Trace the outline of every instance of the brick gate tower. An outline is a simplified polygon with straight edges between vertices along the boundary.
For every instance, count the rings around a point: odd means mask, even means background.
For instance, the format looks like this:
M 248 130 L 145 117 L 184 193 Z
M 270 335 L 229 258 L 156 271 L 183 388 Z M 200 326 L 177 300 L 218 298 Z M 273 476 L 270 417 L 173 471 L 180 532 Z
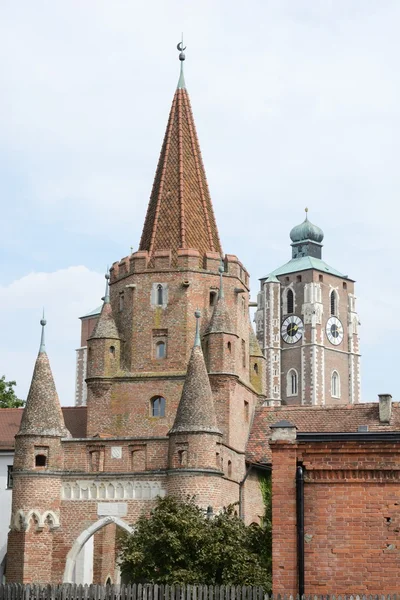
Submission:
M 360 401 L 360 362 L 358 328 L 359 323 L 354 292 L 354 281 L 322 261 L 322 243 L 324 235 L 321 229 L 309 222 L 306 208 L 306 217 L 303 223 L 293 228 L 290 233 L 293 259 L 261 280 L 261 290 L 258 295 L 256 319 L 257 337 L 267 361 L 266 384 L 267 399 L 271 403 L 314 405 L 356 403 Z
M 150 512 L 158 495 L 195 495 L 198 503 L 205 510 L 210 504 L 215 512 L 230 503 L 240 501 L 242 514 L 248 522 L 259 519 L 261 496 L 255 470 L 246 477 L 245 450 L 255 407 L 264 401 L 264 359 L 252 331 L 249 316 L 249 274 L 235 255 L 223 254 L 183 74 L 184 51 L 180 51 L 181 72 L 168 121 L 138 251 L 113 264 L 106 282 L 106 292 L 98 321 L 87 342 L 87 436 L 74 440 L 65 429 L 47 357 L 40 353 L 17 441 L 9 553 L 8 581 L 56 583 L 62 581 L 78 581 L 76 563 L 90 537 L 95 536 L 95 557 L 103 553 L 96 552 L 96 534 L 106 526 L 129 528 L 141 514 Z M 96 564 L 95 584 L 113 580 L 109 565 Z M 34 570 L 35 560 L 47 555 L 48 570 Z M 33 413 L 37 423 L 32 430 L 24 427 Z M 104 535 L 97 548 L 111 547 Z M 50 418 L 54 425 L 43 427 Z M 248 490 L 253 489 L 251 503 Z

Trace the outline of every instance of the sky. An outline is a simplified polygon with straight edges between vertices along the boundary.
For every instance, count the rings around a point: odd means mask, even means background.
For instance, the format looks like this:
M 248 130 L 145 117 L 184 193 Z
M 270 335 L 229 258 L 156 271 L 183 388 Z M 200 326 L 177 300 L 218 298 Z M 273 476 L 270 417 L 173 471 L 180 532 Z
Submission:
M 291 257 L 289 230 L 303 220 L 306 205 L 310 220 L 325 230 L 323 257 L 327 263 L 355 280 L 361 326 L 362 400 L 375 401 L 378 393 L 390 393 L 400 401 L 400 384 L 396 366 L 400 339 L 398 250 L 399 246 L 400 199 L 400 72 L 398 67 L 400 4 L 397 0 L 227 0 L 192 2 L 185 0 L 34 0 L 2 0 L 0 7 L 0 195 L 2 225 L 0 239 L 0 374 L 17 381 L 17 395 L 26 398 L 40 341 L 41 307 L 46 306 L 46 344 L 61 402 L 66 405 L 74 404 L 75 350 L 80 344 L 80 316 L 100 305 L 106 266 L 137 249 L 168 115 L 179 75 L 178 44 L 183 30 L 186 49 L 185 73 L 223 249 L 239 257 L 251 274 L 252 301 L 256 298 L 260 279 Z

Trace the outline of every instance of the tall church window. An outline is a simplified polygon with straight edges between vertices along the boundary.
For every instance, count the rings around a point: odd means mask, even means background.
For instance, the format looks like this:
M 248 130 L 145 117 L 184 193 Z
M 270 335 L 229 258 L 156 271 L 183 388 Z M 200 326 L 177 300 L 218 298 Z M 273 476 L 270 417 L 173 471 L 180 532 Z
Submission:
M 298 374 L 296 370 L 294 369 L 290 369 L 287 375 L 287 396 L 294 396 L 298 395 Z
M 333 371 L 331 379 L 331 396 L 336 398 L 340 398 L 340 379 L 339 375 L 337 371 Z
M 293 292 L 290 288 L 287 293 L 287 314 L 290 314 L 294 312 L 294 297 Z
M 337 294 L 335 290 L 332 290 L 331 294 L 330 295 L 330 312 L 332 316 L 337 316 Z
M 154 417 L 164 417 L 165 415 L 165 406 L 166 402 L 164 397 L 160 396 L 155 396 L 151 401 L 151 415 Z

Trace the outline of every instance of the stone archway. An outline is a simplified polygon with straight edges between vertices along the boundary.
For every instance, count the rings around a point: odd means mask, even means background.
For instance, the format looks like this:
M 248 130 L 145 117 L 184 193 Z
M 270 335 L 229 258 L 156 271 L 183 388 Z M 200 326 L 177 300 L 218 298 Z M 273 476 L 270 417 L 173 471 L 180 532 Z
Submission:
M 74 568 L 77 556 L 90 537 L 103 527 L 111 523 L 115 523 L 115 524 L 129 533 L 133 533 L 134 528 L 118 517 L 114 516 L 108 516 L 98 520 L 82 532 L 75 541 L 67 556 L 63 580 L 64 583 L 72 583 L 73 573 Z

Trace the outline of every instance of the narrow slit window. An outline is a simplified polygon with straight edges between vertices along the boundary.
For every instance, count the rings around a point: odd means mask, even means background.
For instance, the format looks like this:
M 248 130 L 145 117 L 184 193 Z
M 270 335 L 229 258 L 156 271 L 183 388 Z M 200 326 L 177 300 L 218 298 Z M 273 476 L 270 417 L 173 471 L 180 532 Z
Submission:
M 162 306 L 163 304 L 163 286 L 160 284 L 158 284 L 157 289 L 157 305 Z

